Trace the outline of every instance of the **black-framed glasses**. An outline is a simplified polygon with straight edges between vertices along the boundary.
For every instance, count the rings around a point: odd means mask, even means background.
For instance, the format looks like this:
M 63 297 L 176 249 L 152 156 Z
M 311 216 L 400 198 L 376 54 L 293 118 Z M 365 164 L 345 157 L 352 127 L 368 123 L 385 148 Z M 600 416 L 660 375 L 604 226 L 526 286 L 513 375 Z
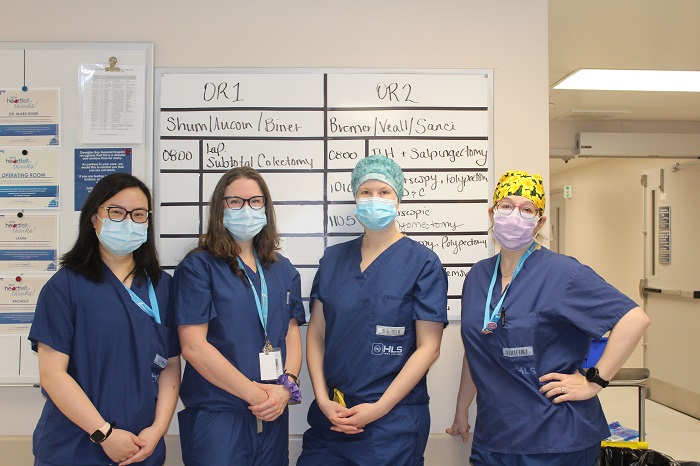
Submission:
M 140 208 L 134 209 L 130 211 L 120 206 L 107 206 L 109 207 L 100 206 L 100 208 L 107 210 L 109 219 L 116 222 L 120 222 L 126 219 L 128 214 L 134 223 L 146 223 L 150 216 L 151 212 L 146 209 Z
M 246 203 L 253 209 L 261 209 L 265 207 L 266 200 L 264 196 L 254 196 L 247 199 L 236 196 L 225 196 L 224 199 L 228 208 L 230 209 L 237 210 L 241 209 Z
M 540 210 L 533 204 L 525 204 L 521 206 L 517 206 L 513 203 L 507 200 L 501 200 L 496 203 L 495 208 L 496 211 L 503 215 L 511 215 L 516 208 L 523 219 L 534 219 L 540 216 Z

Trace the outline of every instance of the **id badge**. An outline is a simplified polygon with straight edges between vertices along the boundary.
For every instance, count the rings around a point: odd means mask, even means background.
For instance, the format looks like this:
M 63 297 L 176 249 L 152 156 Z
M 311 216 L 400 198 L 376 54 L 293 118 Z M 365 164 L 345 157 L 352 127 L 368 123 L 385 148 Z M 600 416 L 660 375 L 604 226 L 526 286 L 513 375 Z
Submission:
M 280 348 L 272 348 L 272 350 L 267 352 L 263 351 L 259 353 L 261 381 L 272 381 L 277 379 L 283 372 L 283 366 Z

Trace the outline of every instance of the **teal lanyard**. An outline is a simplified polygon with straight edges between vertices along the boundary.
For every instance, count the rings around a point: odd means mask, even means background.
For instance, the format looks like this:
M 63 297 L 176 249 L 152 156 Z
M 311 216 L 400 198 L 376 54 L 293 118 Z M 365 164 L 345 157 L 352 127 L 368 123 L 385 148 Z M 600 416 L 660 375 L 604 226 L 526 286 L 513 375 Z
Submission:
M 489 313 L 490 305 L 497 277 L 499 265 L 500 265 L 501 253 L 498 254 L 485 305 L 482 333 L 487 334 L 493 333 L 493 330 L 498 327 L 497 321 L 498 321 L 501 308 L 505 297 L 511 285 L 514 281 L 516 276 L 523 266 L 525 261 L 531 254 L 538 244 L 534 241 L 520 259 L 511 277 L 511 281 L 507 286 L 489 318 Z
M 153 286 L 149 276 L 147 277 L 148 283 L 148 288 L 149 298 L 151 306 L 147 304 L 135 293 L 128 287 L 124 284 L 123 284 L 129 293 L 133 302 L 138 305 L 141 310 L 155 320 L 156 323 L 161 324 L 161 322 L 158 304 Z
M 254 255 L 257 269 L 260 276 L 261 288 L 261 298 L 258 294 L 253 282 L 247 272 L 243 262 L 238 256 L 237 258 L 238 264 L 245 274 L 252 288 L 260 320 L 265 334 L 266 346 L 269 344 L 267 333 L 268 305 L 268 295 L 266 281 L 264 275 L 263 268 L 259 261 L 257 254 L 254 251 Z

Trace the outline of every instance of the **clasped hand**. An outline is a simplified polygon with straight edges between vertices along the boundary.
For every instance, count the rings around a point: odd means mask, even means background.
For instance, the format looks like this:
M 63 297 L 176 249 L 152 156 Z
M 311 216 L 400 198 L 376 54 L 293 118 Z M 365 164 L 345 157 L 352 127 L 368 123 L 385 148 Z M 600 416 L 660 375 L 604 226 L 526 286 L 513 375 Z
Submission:
M 291 397 L 291 393 L 287 388 L 282 385 L 274 384 L 263 384 L 255 382 L 256 385 L 265 392 L 267 399 L 259 404 L 253 406 L 249 406 L 249 408 L 256 418 L 262 421 L 269 422 L 273 421 L 279 417 L 284 411 Z
M 375 403 L 364 403 L 356 405 L 351 408 L 347 408 L 332 400 L 328 400 L 322 403 L 319 403 L 319 407 L 332 424 L 331 430 L 342 433 L 349 434 L 357 434 L 363 432 L 365 427 L 386 414 L 381 412 Z
M 152 449 L 149 451 L 145 449 L 149 442 L 139 437 L 128 431 L 121 429 L 113 429 L 110 436 L 100 444 L 104 451 L 111 460 L 122 465 L 133 464 L 132 458 L 137 457 L 137 462 L 141 461 L 152 453 Z M 143 455 L 138 455 L 141 449 L 145 450 Z M 139 461 L 138 456 L 142 458 Z

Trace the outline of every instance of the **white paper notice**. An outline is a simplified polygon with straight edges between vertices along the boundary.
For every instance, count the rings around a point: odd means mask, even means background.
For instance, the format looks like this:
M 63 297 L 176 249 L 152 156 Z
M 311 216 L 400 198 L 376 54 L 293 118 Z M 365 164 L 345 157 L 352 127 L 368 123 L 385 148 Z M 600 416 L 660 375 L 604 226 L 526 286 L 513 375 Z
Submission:
M 81 140 L 83 144 L 104 143 L 142 143 L 144 138 L 145 92 L 145 66 L 120 66 L 118 71 L 106 71 L 102 65 L 82 65 L 80 69 L 81 83 L 80 93 L 81 101 Z
M 31 215 L 23 214 L 22 216 L 16 215 L 0 215 L 0 272 L 53 272 L 57 271 L 58 241 L 58 215 Z
M 34 209 L 59 208 L 59 150 L 37 149 L 24 150 L 14 149 L 12 150 L 0 150 L 0 209 Z
M 0 89 L 0 146 L 19 146 L 23 147 L 40 146 L 59 146 L 59 89 L 52 89 L 23 91 L 19 89 Z
M 28 277 L 24 276 L 4 275 L 0 275 L 0 334 L 27 334 L 32 322 L 39 292 L 51 276 L 49 275 Z

